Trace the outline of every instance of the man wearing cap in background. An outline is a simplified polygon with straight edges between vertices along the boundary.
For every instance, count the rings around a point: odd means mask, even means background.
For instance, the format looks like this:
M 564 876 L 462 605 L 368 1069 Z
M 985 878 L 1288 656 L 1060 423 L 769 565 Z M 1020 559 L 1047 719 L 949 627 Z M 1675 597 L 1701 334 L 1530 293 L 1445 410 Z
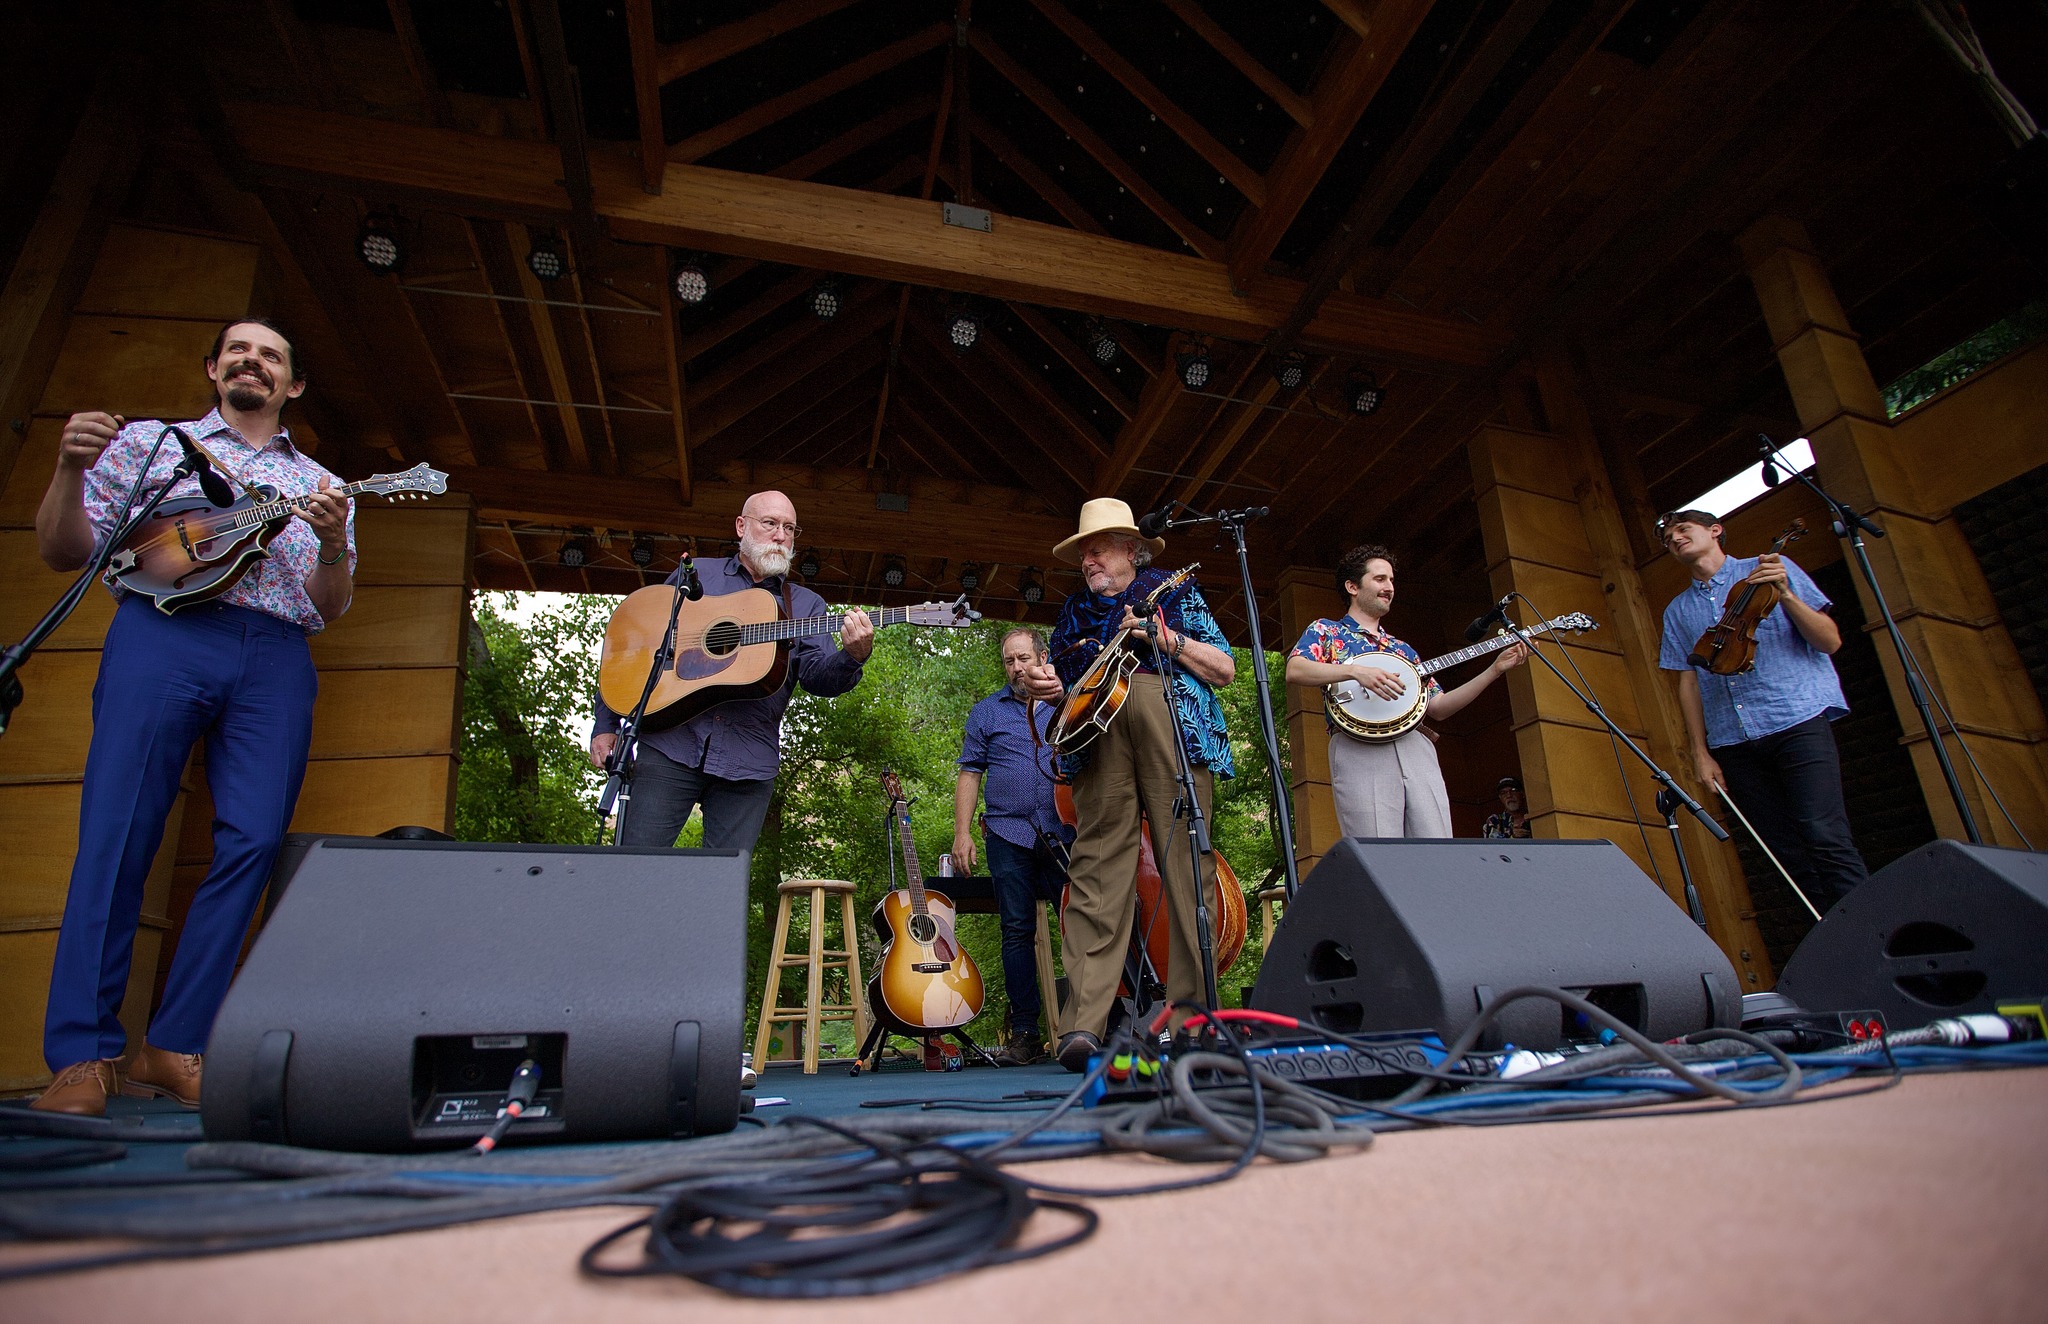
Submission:
M 1149 564 L 1164 542 L 1141 536 L 1126 502 L 1100 498 L 1084 504 L 1077 533 L 1054 548 L 1056 557 L 1081 566 L 1086 588 L 1067 597 L 1050 642 L 1051 659 L 1025 671 L 1024 692 L 1040 702 L 1058 705 L 1120 631 L 1132 630 L 1138 661 L 1126 700 L 1108 727 L 1077 758 L 1061 757 L 1072 778 L 1078 822 L 1069 868 L 1071 887 L 1062 925 L 1069 993 L 1057 1057 L 1069 1070 L 1082 1071 L 1101 1046 L 1134 926 L 1135 880 L 1144 817 L 1149 817 L 1168 901 L 1170 936 L 1166 974 L 1169 999 L 1199 1003 L 1204 991 L 1195 913 L 1196 881 L 1189 853 L 1174 835 L 1174 802 L 1179 795 L 1177 740 L 1194 768 L 1196 791 L 1206 815 L 1213 803 L 1213 777 L 1234 774 L 1219 690 L 1233 679 L 1236 666 L 1227 641 L 1192 577 L 1159 597 L 1157 645 L 1172 663 L 1173 689 L 1169 706 L 1161 668 L 1134 609 L 1160 588 L 1169 576 Z M 1214 887 L 1214 858 L 1207 857 L 1201 886 Z
M 1500 779 L 1497 793 L 1502 810 L 1486 818 L 1482 827 L 1482 836 L 1488 838 L 1529 838 L 1533 836 L 1529 826 L 1522 784 L 1516 776 L 1507 776 Z

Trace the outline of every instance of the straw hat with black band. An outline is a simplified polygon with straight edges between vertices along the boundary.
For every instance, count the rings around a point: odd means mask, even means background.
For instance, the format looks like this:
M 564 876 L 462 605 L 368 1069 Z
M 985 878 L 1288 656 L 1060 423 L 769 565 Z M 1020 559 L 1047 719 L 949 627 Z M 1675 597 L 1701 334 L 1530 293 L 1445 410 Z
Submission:
M 1090 537 L 1104 533 L 1124 534 L 1135 538 L 1156 555 L 1164 549 L 1164 539 L 1144 537 L 1138 529 L 1130 507 L 1125 501 L 1113 498 L 1100 498 L 1087 501 L 1081 509 L 1077 533 L 1059 543 L 1053 550 L 1055 557 L 1070 563 L 1079 563 L 1081 559 L 1079 548 Z

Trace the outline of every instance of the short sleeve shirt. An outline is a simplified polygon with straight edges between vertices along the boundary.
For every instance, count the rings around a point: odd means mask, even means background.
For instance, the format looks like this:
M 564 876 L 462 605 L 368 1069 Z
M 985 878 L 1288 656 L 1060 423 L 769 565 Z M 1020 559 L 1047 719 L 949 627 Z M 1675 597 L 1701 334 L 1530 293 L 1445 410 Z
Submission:
M 1849 711 L 1832 659 L 1809 645 L 1781 604 L 1758 624 L 1755 669 L 1745 674 L 1721 677 L 1701 668 L 1691 668 L 1698 679 L 1709 748 L 1723 748 L 1774 734 L 1823 714 L 1833 721 Z M 1687 671 L 1687 657 L 1700 637 L 1722 617 L 1728 594 L 1759 566 L 1759 558 L 1731 558 L 1705 583 L 1694 579 L 1664 610 L 1659 666 L 1668 671 Z M 1831 602 L 1800 566 L 1786 558 L 1789 586 L 1801 601 L 1817 610 L 1825 609 Z
M 1422 661 L 1414 647 L 1389 634 L 1372 634 L 1348 614 L 1343 617 L 1317 620 L 1307 628 L 1290 653 L 1318 663 L 1341 665 L 1377 654 L 1395 654 L 1420 668 Z M 1425 703 L 1441 694 L 1441 687 L 1433 677 L 1424 677 L 1422 698 Z M 1333 732 L 1337 728 L 1326 711 L 1326 723 Z

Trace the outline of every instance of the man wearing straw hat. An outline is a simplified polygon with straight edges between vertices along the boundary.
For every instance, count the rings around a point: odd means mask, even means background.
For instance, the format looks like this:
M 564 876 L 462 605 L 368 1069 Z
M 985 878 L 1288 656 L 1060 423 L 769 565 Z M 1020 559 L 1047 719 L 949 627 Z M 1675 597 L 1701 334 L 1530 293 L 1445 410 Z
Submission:
M 1170 932 L 1166 975 L 1170 999 L 1198 1003 L 1204 992 L 1195 913 L 1196 881 L 1189 851 L 1174 833 L 1174 803 L 1179 794 L 1177 740 L 1186 751 L 1205 815 L 1213 802 L 1213 778 L 1234 773 L 1218 690 L 1236 674 L 1228 643 L 1192 578 L 1163 594 L 1158 605 L 1158 647 L 1171 663 L 1173 686 L 1170 706 L 1162 670 L 1135 610 L 1169 578 L 1149 564 L 1164 542 L 1141 536 L 1125 501 L 1098 498 L 1083 505 L 1077 533 L 1054 548 L 1055 556 L 1080 566 L 1087 587 L 1068 596 L 1050 642 L 1050 662 L 1029 669 L 1025 692 L 1040 702 L 1058 704 L 1120 631 L 1131 630 L 1138 664 L 1127 699 L 1105 731 L 1064 766 L 1072 777 L 1077 819 L 1063 932 L 1069 991 L 1058 1058 L 1069 1070 L 1085 1071 L 1090 1056 L 1100 1050 L 1132 934 L 1142 818 L 1149 818 L 1168 901 Z M 1214 860 L 1204 859 L 1202 887 L 1214 887 Z

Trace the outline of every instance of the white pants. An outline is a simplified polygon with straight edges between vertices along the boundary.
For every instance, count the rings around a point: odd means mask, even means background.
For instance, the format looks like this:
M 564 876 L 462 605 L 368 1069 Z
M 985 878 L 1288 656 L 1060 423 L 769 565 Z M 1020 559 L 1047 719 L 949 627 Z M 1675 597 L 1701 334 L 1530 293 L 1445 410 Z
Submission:
M 1329 751 L 1335 802 L 1340 828 L 1347 837 L 1449 838 L 1452 834 L 1448 797 L 1433 743 L 1418 727 L 1390 743 L 1366 743 L 1337 732 L 1331 734 Z

